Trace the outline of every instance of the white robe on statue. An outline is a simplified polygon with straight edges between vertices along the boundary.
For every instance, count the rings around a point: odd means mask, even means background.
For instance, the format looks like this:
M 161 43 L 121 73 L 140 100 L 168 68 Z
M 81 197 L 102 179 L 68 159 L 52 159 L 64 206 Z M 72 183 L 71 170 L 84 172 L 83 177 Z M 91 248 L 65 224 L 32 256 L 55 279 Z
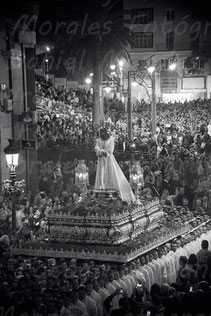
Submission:
M 95 148 L 96 154 L 98 157 L 98 162 L 95 183 L 95 189 L 97 190 L 101 189 L 106 190 L 114 190 L 118 191 L 122 200 L 130 203 L 135 201 L 135 197 L 127 180 L 117 162 L 113 154 L 114 150 L 115 141 L 113 136 L 109 136 L 111 137 L 107 140 L 103 141 L 102 139 L 98 139 Z M 104 151 L 108 156 L 101 155 Z

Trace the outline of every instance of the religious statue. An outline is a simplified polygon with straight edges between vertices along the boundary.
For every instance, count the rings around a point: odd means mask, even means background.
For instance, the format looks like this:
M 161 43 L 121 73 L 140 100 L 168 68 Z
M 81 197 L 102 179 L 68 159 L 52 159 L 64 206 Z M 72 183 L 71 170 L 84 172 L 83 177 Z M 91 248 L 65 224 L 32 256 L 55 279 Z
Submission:
M 131 202 L 135 202 L 135 197 L 133 193 L 129 183 L 124 175 L 115 158 L 113 154 L 115 144 L 115 140 L 113 136 L 109 134 L 109 131 L 105 128 L 100 128 L 100 138 L 97 140 L 95 148 L 96 154 L 98 158 L 98 162 L 96 175 L 95 182 L 95 189 L 97 190 L 101 189 L 102 190 L 114 190 L 118 191 L 122 200 L 126 201 L 130 204 Z

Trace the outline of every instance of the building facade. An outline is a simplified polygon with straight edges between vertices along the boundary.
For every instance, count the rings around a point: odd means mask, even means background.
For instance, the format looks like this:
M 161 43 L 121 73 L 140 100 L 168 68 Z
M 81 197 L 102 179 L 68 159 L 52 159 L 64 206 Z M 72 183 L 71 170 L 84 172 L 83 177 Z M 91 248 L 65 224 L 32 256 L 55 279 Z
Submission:
M 20 143 L 20 152 L 19 165 L 17 169 L 17 180 L 25 179 L 27 187 L 32 193 L 36 194 L 37 188 L 37 154 L 36 150 L 25 150 L 22 145 L 22 141 L 29 140 L 36 140 L 36 114 L 35 91 L 35 76 L 34 72 L 35 64 L 35 55 L 36 35 L 35 30 L 38 5 L 26 3 L 24 7 L 19 9 L 16 14 L 6 15 L 0 19 L 0 65 L 1 69 L 0 76 L 0 92 L 1 110 L 0 115 L 1 133 L 0 137 L 1 149 L 1 170 L 0 181 L 4 180 L 9 178 L 9 169 L 6 163 L 6 158 L 4 152 L 4 148 L 9 144 L 8 139 L 14 139 Z M 30 112 L 35 119 L 30 122 L 24 119 L 24 116 Z
M 133 64 L 138 66 L 139 69 L 136 75 L 140 78 L 144 80 L 145 87 L 139 85 L 132 88 L 132 93 L 133 99 L 148 99 L 151 94 L 151 87 L 150 78 L 147 77 L 143 78 L 146 66 L 152 65 L 156 67 L 156 92 L 157 98 L 161 98 L 165 100 L 181 100 L 197 98 L 211 98 L 211 39 L 210 35 L 211 29 L 211 17 L 205 10 L 201 11 L 192 5 L 186 5 L 180 1 L 150 0 L 146 1 L 142 0 L 124 0 L 124 22 L 125 26 L 129 27 L 133 34 L 133 44 L 129 49 L 130 54 Z M 176 69 L 169 71 L 169 66 L 176 61 Z M 148 88 L 149 94 L 145 93 Z

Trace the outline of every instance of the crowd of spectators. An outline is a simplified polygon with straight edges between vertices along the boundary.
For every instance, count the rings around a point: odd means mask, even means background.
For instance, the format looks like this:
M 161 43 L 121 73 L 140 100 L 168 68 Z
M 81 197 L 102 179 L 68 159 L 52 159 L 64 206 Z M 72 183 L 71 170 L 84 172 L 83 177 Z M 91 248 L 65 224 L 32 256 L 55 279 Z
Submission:
M 37 76 L 35 84 L 35 89 L 37 100 L 37 106 L 43 108 L 51 109 L 51 108 L 55 109 L 57 105 L 61 104 L 61 103 L 75 108 L 79 107 L 84 109 L 92 107 L 93 99 L 90 91 L 86 91 L 83 89 L 67 89 L 62 85 L 54 86 L 51 80 L 47 80 L 41 76 Z
M 203 155 L 192 154 L 189 149 L 175 151 L 166 146 L 162 150 L 159 157 L 153 160 L 147 159 L 140 162 L 143 178 L 143 185 L 139 189 L 139 194 L 142 198 L 144 196 L 149 200 L 156 196 L 160 199 L 162 206 L 174 208 L 174 206 L 188 206 L 192 212 L 203 206 L 203 207 L 209 215 L 211 211 L 211 183 L 210 179 L 211 173 L 211 159 L 210 155 Z M 48 161 L 40 164 L 39 175 L 40 173 L 39 189 L 49 194 L 60 196 L 63 191 L 67 191 L 72 197 L 78 188 L 74 185 L 75 179 L 75 169 L 78 163 L 76 158 L 75 160 L 61 163 L 52 161 Z M 85 162 L 89 169 L 89 183 L 88 187 L 91 191 L 94 187 L 97 163 L 97 161 L 89 160 Z M 120 166 L 129 181 L 131 170 L 134 164 L 134 161 L 119 161 Z
M 0 307 L 3 314 L 42 316 L 105 316 L 114 316 L 165 315 L 163 316 L 190 314 L 194 316 L 200 314 L 209 315 L 211 308 L 211 253 L 208 248 L 211 241 L 211 223 L 209 219 L 211 212 L 211 183 L 210 108 L 211 100 L 193 100 L 182 104 L 177 102 L 166 104 L 158 103 L 157 108 L 158 123 L 155 137 L 151 136 L 150 105 L 142 102 L 134 106 L 133 130 L 134 139 L 130 144 L 128 140 L 126 118 L 124 112 L 119 118 L 114 115 L 111 107 L 107 107 L 106 123 L 116 135 L 116 149 L 124 151 L 128 149 L 148 154 L 140 162 L 143 174 L 143 185 L 139 189 L 140 199 L 152 200 L 154 196 L 159 197 L 160 203 L 164 210 L 163 225 L 169 225 L 176 220 L 175 225 L 192 220 L 191 229 L 188 233 L 145 254 L 127 264 L 102 263 L 72 259 L 63 259 L 14 256 L 10 254 L 10 246 L 19 245 L 23 242 L 35 239 L 44 241 L 48 234 L 47 215 L 56 209 L 77 203 L 81 200 L 80 189 L 74 185 L 74 175 L 77 160 L 63 164 L 52 161 L 40 164 L 40 191 L 33 201 L 21 193 L 17 205 L 16 218 L 17 232 L 11 232 L 11 201 L 2 197 L 0 211 Z M 92 119 L 90 111 L 92 100 L 91 94 L 81 90 L 77 91 L 55 88 L 51 83 L 39 78 L 36 84 L 38 111 L 38 138 L 40 147 L 65 146 L 72 148 L 94 148 L 96 133 L 92 128 Z M 96 169 L 96 161 L 86 161 L 89 168 L 89 192 L 93 188 Z M 130 180 L 130 162 L 120 161 L 119 165 Z
M 74 259 L 64 259 L 29 257 L 20 256 L 14 257 L 9 253 L 10 239 L 4 235 L 0 238 L 0 249 L 1 253 L 0 262 L 0 305 L 4 315 L 9 312 L 16 316 L 23 315 L 67 315 L 102 316 L 106 315 L 117 316 L 131 316 L 146 315 L 150 312 L 152 316 L 157 315 L 181 315 L 185 314 L 196 315 L 200 313 L 208 316 L 210 312 L 211 282 L 211 253 L 208 248 L 211 240 L 211 222 L 207 223 L 187 234 L 155 249 L 126 264 L 100 263 L 93 261 L 82 261 Z
M 94 137 L 92 130 L 91 116 L 90 111 L 86 111 L 92 106 L 92 97 L 90 93 L 80 89 L 79 90 L 67 89 L 62 86 L 54 87 L 52 83 L 41 78 L 36 83 L 36 89 L 38 116 L 37 136 L 38 138 L 39 147 L 43 148 L 50 147 L 62 147 L 66 146 L 72 148 L 79 148 L 77 147 L 88 148 L 92 142 L 92 148 L 94 143 Z
M 211 127 L 210 120 L 210 100 L 194 100 L 182 103 L 178 102 L 164 104 L 160 101 L 157 105 L 157 124 L 156 135 L 152 138 L 151 131 L 151 106 L 143 101 L 134 105 L 133 126 L 133 142 L 128 142 L 126 116 L 123 110 L 118 120 L 115 116 L 113 106 L 107 106 L 105 122 L 116 136 L 116 150 L 138 152 L 143 170 L 144 178 L 144 187 L 149 190 L 140 193 L 151 196 L 157 194 L 164 204 L 177 205 L 188 205 L 192 211 L 203 203 L 210 209 L 210 191 L 211 160 L 210 155 L 211 151 L 210 134 Z M 92 116 L 90 111 L 84 111 L 84 107 L 80 106 L 78 111 L 74 103 L 68 102 L 66 97 L 58 101 L 59 89 L 47 84 L 47 89 L 43 83 L 38 85 L 43 92 L 45 102 L 44 111 L 39 112 L 38 129 L 38 139 L 40 147 L 56 146 L 61 147 L 88 149 L 94 148 L 96 136 L 96 130 L 92 128 Z M 94 185 L 96 162 L 91 161 L 86 163 L 90 166 L 90 185 Z M 118 162 L 129 180 L 129 164 L 123 160 Z M 63 189 L 67 190 L 66 185 L 72 188 L 75 175 L 71 175 L 64 183 Z M 46 95 L 49 100 L 46 104 Z M 72 92 L 74 96 L 76 92 Z M 46 105 L 50 102 L 50 106 Z
M 13 311 L 16 316 L 25 313 L 29 315 L 91 315 L 107 316 L 126 315 L 130 313 L 135 316 L 146 315 L 148 311 L 153 315 L 167 315 L 189 313 L 196 316 L 199 312 L 207 315 L 209 309 L 211 278 L 210 253 L 208 249 L 211 242 L 211 223 L 207 214 L 206 205 L 197 202 L 197 206 L 192 212 L 182 198 L 184 205 L 171 207 L 171 200 L 168 195 L 161 199 L 161 204 L 164 205 L 165 213 L 162 224 L 167 225 L 177 219 L 179 224 L 179 219 L 183 222 L 193 219 L 192 228 L 189 233 L 145 254 L 125 265 L 117 265 L 109 263 L 99 263 L 92 261 L 72 260 L 62 259 L 32 258 L 21 256 L 16 257 L 11 255 L 9 247 L 33 239 L 43 241 L 48 234 L 48 230 L 46 218 L 47 214 L 72 202 L 70 195 L 64 192 L 59 196 L 39 192 L 32 204 L 24 195 L 19 197 L 18 209 L 16 214 L 18 234 L 7 234 L 7 227 L 1 227 L 0 248 L 0 262 L 1 266 L 0 281 L 0 305 L 4 313 Z M 11 217 L 11 213 L 6 204 L 2 202 L 2 211 L 6 217 Z M 56 177 L 61 177 L 60 166 L 58 165 L 54 170 Z
M 133 105 L 133 117 L 132 122 L 133 132 L 132 149 L 127 133 L 127 118 L 123 104 L 117 100 L 105 100 L 105 122 L 115 134 L 116 138 L 116 149 L 121 150 L 132 150 L 134 149 L 149 152 L 152 147 L 154 140 L 158 147 L 165 143 L 173 145 L 180 145 L 187 147 L 193 143 L 198 152 L 210 152 L 210 137 L 211 127 L 210 122 L 211 118 L 210 99 L 197 99 L 184 102 L 173 102 L 165 103 L 158 101 L 156 110 L 157 118 L 157 132 L 154 139 L 151 134 L 151 105 L 143 101 Z M 55 87 L 51 83 L 40 77 L 36 84 L 37 106 L 41 111 L 38 111 L 38 138 L 40 147 L 62 147 L 67 146 L 70 148 L 93 148 L 96 135 L 96 130 L 92 128 L 92 116 L 91 111 L 93 100 L 90 91 L 69 89 L 68 91 L 62 86 Z

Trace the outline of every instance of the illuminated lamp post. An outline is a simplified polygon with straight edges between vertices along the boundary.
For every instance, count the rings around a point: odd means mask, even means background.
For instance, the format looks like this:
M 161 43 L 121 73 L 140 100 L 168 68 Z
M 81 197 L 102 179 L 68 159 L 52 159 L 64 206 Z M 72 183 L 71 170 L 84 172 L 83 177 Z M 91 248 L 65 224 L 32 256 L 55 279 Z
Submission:
M 123 87 L 123 68 L 124 62 L 123 60 L 119 60 L 118 62 L 120 73 L 120 98 L 122 102 L 124 101 L 123 92 L 124 88 Z
M 85 79 L 86 84 L 89 85 L 92 83 L 92 79 L 89 77 Z
M 160 74 L 161 69 L 162 67 L 157 68 L 153 65 L 150 65 L 147 69 L 150 75 L 152 87 L 152 106 L 151 111 L 152 129 L 152 135 L 153 137 L 156 133 L 156 105 L 157 101 L 156 94 L 157 89 L 156 88 L 156 72 Z M 175 56 L 168 58 L 168 68 L 170 71 L 174 71 L 175 70 L 177 66 Z
M 9 140 L 9 144 L 4 150 L 4 152 L 6 156 L 7 166 L 9 167 L 10 173 L 10 178 L 12 186 L 14 187 L 16 179 L 16 168 L 18 165 L 20 149 L 20 145 L 19 141 L 14 141 L 16 140 L 13 139 Z M 16 231 L 16 215 L 15 198 L 13 193 L 12 202 L 12 230 Z
M 147 69 L 151 76 L 152 90 L 152 106 L 151 111 L 152 129 L 152 135 L 153 137 L 156 133 L 156 86 L 155 67 L 155 66 L 150 65 Z
M 108 82 L 106 87 L 104 87 L 104 89 L 106 93 L 110 93 L 112 89 L 109 85 Z

